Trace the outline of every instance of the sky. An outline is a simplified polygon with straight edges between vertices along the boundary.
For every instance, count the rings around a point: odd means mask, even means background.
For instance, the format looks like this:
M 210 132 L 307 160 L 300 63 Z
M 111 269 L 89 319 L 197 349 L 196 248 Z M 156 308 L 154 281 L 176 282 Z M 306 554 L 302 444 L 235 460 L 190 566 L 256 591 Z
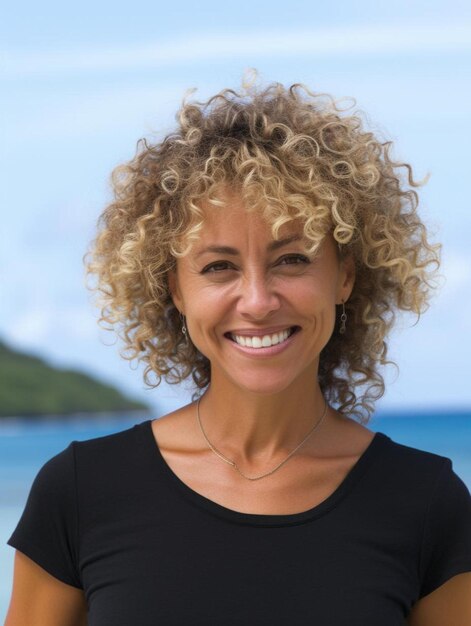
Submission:
M 468 313 L 471 309 L 471 255 L 468 244 L 471 222 L 468 186 L 471 83 L 471 5 L 467 2 L 362 2 L 310 3 L 294 0 L 288 3 L 240 1 L 236 3 L 83 2 L 75 4 L 45 1 L 41 3 L 21 2 L 4 7 L 0 30 L 2 54 L 1 147 L 2 231 L 0 251 L 0 337 L 10 345 L 40 355 L 53 365 L 83 370 L 150 404 L 159 415 L 189 401 L 190 389 L 164 386 L 148 391 L 142 381 L 143 367 L 120 358 L 117 338 L 97 328 L 98 313 L 85 286 L 82 258 L 94 234 L 98 217 L 110 198 L 109 174 L 116 165 L 133 157 L 139 137 L 162 138 L 174 128 L 176 111 L 188 89 L 197 88 L 194 98 L 203 99 L 225 87 L 237 88 L 248 68 L 257 68 L 262 82 L 304 83 L 314 91 L 330 93 L 337 98 L 354 97 L 372 130 L 395 143 L 394 155 L 411 163 L 418 178 L 431 175 L 421 192 L 420 213 L 434 240 L 442 242 L 442 283 L 430 307 L 417 324 L 415 317 L 403 316 L 389 342 L 389 356 L 399 364 L 399 373 L 386 369 L 387 391 L 377 408 L 465 408 L 470 406 Z

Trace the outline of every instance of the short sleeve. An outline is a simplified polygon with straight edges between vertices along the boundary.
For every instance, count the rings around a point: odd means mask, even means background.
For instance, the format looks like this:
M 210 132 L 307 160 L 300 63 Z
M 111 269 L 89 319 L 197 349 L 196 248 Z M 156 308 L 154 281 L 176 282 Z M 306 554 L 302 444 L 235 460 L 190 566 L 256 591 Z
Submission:
M 76 492 L 74 441 L 67 448 L 47 461 L 38 472 L 32 484 L 24 510 L 16 527 L 7 544 L 23 553 L 52 575 L 63 582 L 75 587 L 82 588 L 78 566 L 78 516 Z
M 462 480 L 452 469 L 452 463 L 450 459 L 444 457 L 444 463 L 439 473 L 428 508 L 424 527 L 421 564 L 421 582 L 420 597 L 427 595 L 443 584 L 452 577 L 460 573 L 471 572 L 471 497 L 468 489 Z

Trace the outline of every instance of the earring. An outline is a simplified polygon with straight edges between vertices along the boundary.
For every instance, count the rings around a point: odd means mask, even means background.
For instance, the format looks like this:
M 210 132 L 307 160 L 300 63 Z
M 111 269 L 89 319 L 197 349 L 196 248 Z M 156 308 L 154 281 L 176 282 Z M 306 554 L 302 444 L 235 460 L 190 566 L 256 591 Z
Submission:
M 346 326 L 347 316 L 345 310 L 345 304 L 343 299 L 342 302 L 343 311 L 340 318 L 341 324 L 339 330 L 339 334 L 344 334 L 346 330 Z
M 182 324 L 182 333 L 185 339 L 186 341 L 187 339 L 187 329 L 185 321 L 185 317 L 180 313 L 180 316 Z

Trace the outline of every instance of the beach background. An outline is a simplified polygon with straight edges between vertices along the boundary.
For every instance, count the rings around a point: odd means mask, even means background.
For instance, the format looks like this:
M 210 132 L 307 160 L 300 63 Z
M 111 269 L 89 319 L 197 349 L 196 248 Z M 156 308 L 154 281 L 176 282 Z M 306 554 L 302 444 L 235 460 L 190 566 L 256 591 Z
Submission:
M 329 93 L 338 98 L 355 97 L 358 109 L 366 111 L 366 125 L 385 139 L 394 141 L 394 157 L 412 164 L 417 178 L 431 177 L 420 193 L 420 213 L 430 230 L 432 240 L 442 242 L 442 280 L 429 310 L 418 321 L 412 316 L 401 316 L 389 342 L 389 356 L 399 367 L 384 370 L 387 386 L 370 427 L 390 435 L 395 441 L 450 457 L 457 473 L 471 486 L 471 386 L 469 382 L 469 312 L 471 308 L 471 273 L 469 173 L 471 70 L 471 5 L 461 0 L 397 2 L 339 0 L 333 5 L 293 0 L 289 3 L 241 0 L 236 5 L 213 1 L 168 3 L 142 2 L 127 3 L 85 0 L 77 5 L 45 0 L 39 5 L 29 0 L 4 6 L 0 23 L 2 94 L 0 106 L 1 143 L 2 235 L 0 250 L 0 339 L 13 347 L 39 356 L 55 367 L 78 369 L 150 405 L 150 414 L 88 415 L 59 418 L 15 418 L 0 420 L 0 622 L 5 612 L 12 579 L 13 550 L 5 543 L 18 520 L 34 476 L 45 461 L 74 441 L 122 430 L 143 419 L 155 418 L 190 401 L 191 390 L 186 386 L 144 388 L 142 365 L 121 358 L 119 341 L 97 325 L 98 312 L 85 285 L 82 258 L 95 233 L 97 218 L 110 198 L 109 176 L 113 167 L 133 157 L 138 138 L 160 139 L 173 129 L 175 113 L 189 88 L 198 90 L 191 97 L 202 100 L 226 87 L 238 88 L 246 71 L 257 68 L 260 82 L 305 83 L 312 91 Z

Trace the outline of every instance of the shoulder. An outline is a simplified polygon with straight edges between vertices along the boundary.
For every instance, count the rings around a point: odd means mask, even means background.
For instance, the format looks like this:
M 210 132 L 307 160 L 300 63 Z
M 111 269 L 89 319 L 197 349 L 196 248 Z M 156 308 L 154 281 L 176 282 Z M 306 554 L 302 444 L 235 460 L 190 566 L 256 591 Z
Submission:
M 385 485 L 399 495 L 404 503 L 408 500 L 410 504 L 421 509 L 424 516 L 436 515 L 434 516 L 446 515 L 447 509 L 455 507 L 459 510 L 469 505 L 470 494 L 467 487 L 461 478 L 454 470 L 452 460 L 445 456 L 396 442 L 386 435 L 380 433 L 381 440 L 380 453 L 376 461 L 376 468 L 380 473 Z
M 381 432 L 376 435 L 382 439 L 382 460 L 384 465 L 388 464 L 400 473 L 399 475 L 413 476 L 428 481 L 432 480 L 437 478 L 439 473 L 446 467 L 450 467 L 452 462 L 449 458 L 432 452 L 400 443 L 394 440 L 389 436 Z
M 398 489 L 401 505 L 409 517 L 414 510 L 419 514 L 420 530 L 419 565 L 420 588 L 419 599 L 430 595 L 431 601 L 418 603 L 424 608 L 416 610 L 417 618 L 408 623 L 418 624 L 428 624 L 430 613 L 426 607 L 443 605 L 443 598 L 456 594 L 457 607 L 463 596 L 460 585 L 464 580 L 469 586 L 471 567 L 471 496 L 465 482 L 455 473 L 451 458 L 394 442 L 390 438 L 383 450 L 382 460 L 389 469 L 393 469 L 391 481 Z M 424 622 L 418 617 L 424 610 L 427 617 Z M 432 593 L 440 588 L 440 592 Z
M 389 482 L 403 488 L 402 494 L 405 498 L 408 493 L 414 496 L 421 495 L 426 507 L 427 516 L 440 513 L 449 519 L 453 506 L 469 508 L 471 504 L 471 498 L 468 488 L 460 476 L 454 470 L 452 460 L 445 456 L 396 442 L 382 432 L 376 434 L 380 439 L 378 450 L 377 466 L 382 473 L 382 477 L 391 477 Z
M 63 495 L 75 492 L 84 495 L 100 490 L 111 489 L 118 476 L 128 475 L 130 481 L 134 478 L 140 467 L 150 457 L 145 452 L 149 442 L 145 435 L 147 430 L 151 431 L 150 419 L 145 423 L 140 423 L 125 430 L 110 434 L 79 441 L 73 440 L 63 449 L 45 461 L 38 471 L 33 481 L 32 490 L 33 495 L 42 493 L 49 500 L 56 496 L 61 500 Z
M 71 445 L 74 451 L 79 492 L 88 498 L 89 493 L 108 491 L 113 492 L 118 489 L 133 485 L 138 477 L 145 473 L 153 452 L 151 445 L 151 420 L 146 420 L 126 429 L 114 433 L 80 441 L 74 441 Z
M 377 506 L 377 511 L 394 511 L 401 521 L 420 534 L 425 524 L 433 520 L 441 520 L 450 507 L 459 512 L 464 510 L 468 505 L 469 493 L 463 481 L 454 471 L 452 460 L 448 457 L 397 442 L 380 430 L 375 435 L 373 442 L 367 453 L 367 461 L 364 465 L 368 472 L 368 480 L 362 483 L 362 489 L 371 496 L 374 492 L 374 501 Z
M 466 515 L 469 523 L 471 523 L 471 498 L 468 488 L 461 477 L 455 472 L 452 460 L 445 456 L 408 446 L 389 440 L 384 450 L 384 462 L 387 463 L 389 458 L 396 476 L 409 490 L 423 495 L 427 506 L 426 513 L 428 524 L 433 519 L 445 521 L 450 521 L 452 515 Z
M 370 448 L 369 455 L 375 458 L 375 468 L 380 474 L 394 476 L 398 481 L 407 480 L 414 476 L 416 481 L 424 481 L 428 483 L 436 477 L 444 464 L 451 462 L 447 457 L 397 442 L 390 436 L 380 431 L 374 431 L 352 419 L 335 412 L 329 432 L 329 442 L 326 446 L 327 450 L 333 454 L 337 452 L 339 456 L 359 456 Z
M 119 463 L 124 461 L 126 456 L 131 454 L 132 446 L 132 440 L 136 438 L 135 427 L 124 431 L 82 441 L 72 441 L 64 448 L 45 461 L 39 468 L 34 478 L 30 493 L 30 499 L 43 498 L 48 501 L 57 500 L 63 502 L 69 500 L 77 485 L 77 479 L 82 484 L 99 480 L 106 476 L 109 467 L 111 475 Z
M 106 515 L 109 510 L 118 506 L 118 502 L 130 502 L 132 498 L 138 498 L 145 492 L 155 475 L 155 452 L 151 430 L 151 421 L 147 420 L 124 430 L 114 433 L 80 441 L 74 440 L 64 449 L 49 459 L 39 471 L 34 482 L 32 492 L 34 499 L 42 502 L 41 509 L 52 508 L 78 510 L 82 530 L 95 523 L 100 515 Z

